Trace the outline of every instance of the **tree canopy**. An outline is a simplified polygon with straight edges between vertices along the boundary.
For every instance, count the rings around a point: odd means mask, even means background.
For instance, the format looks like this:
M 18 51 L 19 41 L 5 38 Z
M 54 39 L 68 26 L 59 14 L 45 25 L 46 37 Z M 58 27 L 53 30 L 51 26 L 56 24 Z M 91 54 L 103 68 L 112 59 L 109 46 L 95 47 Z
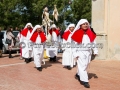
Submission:
M 23 26 L 27 23 L 30 22 L 34 25 L 37 24 L 41 24 L 42 22 L 42 17 L 43 9 L 46 5 L 48 7 L 50 15 L 50 17 L 53 21 L 53 18 L 52 13 L 54 8 L 54 4 L 58 5 L 57 6 L 58 11 L 59 15 L 59 19 L 58 22 L 55 22 L 56 24 L 60 26 L 60 25 L 64 25 L 64 20 L 68 22 L 74 23 L 76 24 L 81 18 L 85 18 L 89 20 L 90 23 L 91 19 L 91 0 L 0 0 L 0 27 L 9 27 L 7 26 L 19 27 Z

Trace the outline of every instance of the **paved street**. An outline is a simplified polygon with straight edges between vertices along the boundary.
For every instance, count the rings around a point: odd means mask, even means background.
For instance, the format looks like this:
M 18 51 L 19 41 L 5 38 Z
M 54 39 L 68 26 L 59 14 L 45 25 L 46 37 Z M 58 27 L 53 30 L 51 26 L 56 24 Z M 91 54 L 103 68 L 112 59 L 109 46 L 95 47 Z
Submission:
M 75 73 L 76 75 L 77 67 L 75 67 L 71 70 L 68 70 L 64 68 L 63 67 L 61 64 L 61 54 L 58 55 L 58 61 L 55 63 L 50 63 L 47 59 L 46 61 L 46 65 L 41 66 L 43 67 L 42 73 L 36 70 L 33 62 L 32 62 L 28 64 L 25 63 L 24 60 L 19 60 L 19 55 L 13 54 L 14 58 L 10 59 L 9 59 L 7 54 L 2 56 L 4 57 L 2 58 L 0 58 L 0 90 L 88 90 L 82 86 L 74 77 Z M 91 62 L 88 72 L 89 70 L 89 78 L 90 86 L 89 90 L 120 90 L 120 61 L 114 60 L 109 60 L 105 61 L 101 60 L 94 60 Z

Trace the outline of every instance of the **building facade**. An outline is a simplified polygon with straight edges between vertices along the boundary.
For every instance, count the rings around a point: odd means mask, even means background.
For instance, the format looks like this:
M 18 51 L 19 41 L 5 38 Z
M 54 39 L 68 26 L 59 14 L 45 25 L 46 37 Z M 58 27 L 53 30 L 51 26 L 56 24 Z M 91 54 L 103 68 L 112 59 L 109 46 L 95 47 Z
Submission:
M 103 60 L 109 59 L 116 60 L 120 60 L 119 55 L 120 57 L 120 24 L 119 26 L 120 18 L 120 11 L 119 13 L 120 7 L 120 0 L 92 0 L 92 26 L 94 29 L 94 30 L 97 34 L 97 41 L 98 43 L 102 43 L 103 44 L 103 48 L 99 48 L 99 54 L 97 58 L 96 56 L 96 59 Z

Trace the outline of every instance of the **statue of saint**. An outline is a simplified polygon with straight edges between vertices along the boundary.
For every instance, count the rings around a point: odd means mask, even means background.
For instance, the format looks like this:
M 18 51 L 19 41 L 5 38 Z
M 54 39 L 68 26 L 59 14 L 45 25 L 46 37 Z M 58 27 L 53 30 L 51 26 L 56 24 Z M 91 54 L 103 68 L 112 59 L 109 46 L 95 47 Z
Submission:
M 42 17 L 43 21 L 42 19 L 42 24 L 45 28 L 45 34 L 48 35 L 48 27 L 50 27 L 50 23 L 53 22 L 49 17 L 48 8 L 46 6 L 43 11 Z

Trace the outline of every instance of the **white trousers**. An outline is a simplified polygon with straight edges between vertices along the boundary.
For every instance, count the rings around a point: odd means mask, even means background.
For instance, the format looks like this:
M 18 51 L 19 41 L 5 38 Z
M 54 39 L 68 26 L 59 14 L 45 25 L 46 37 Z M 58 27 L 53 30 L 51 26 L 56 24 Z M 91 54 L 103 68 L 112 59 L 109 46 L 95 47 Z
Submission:
M 76 53 L 79 53 L 79 57 L 77 61 L 78 67 L 78 71 L 77 72 L 80 77 L 80 80 L 85 82 L 89 82 L 88 79 L 87 69 L 91 59 L 91 51 L 79 51 Z
M 33 51 L 34 59 L 34 63 L 36 67 L 41 67 L 42 59 L 43 61 L 44 49 L 43 48 L 39 49 L 41 48 L 34 48 L 33 46 Z
M 74 64 L 75 66 L 75 61 L 73 57 L 72 51 L 69 49 L 67 51 L 66 49 L 63 53 L 62 58 L 62 65 L 64 66 L 68 66 L 73 67 Z

